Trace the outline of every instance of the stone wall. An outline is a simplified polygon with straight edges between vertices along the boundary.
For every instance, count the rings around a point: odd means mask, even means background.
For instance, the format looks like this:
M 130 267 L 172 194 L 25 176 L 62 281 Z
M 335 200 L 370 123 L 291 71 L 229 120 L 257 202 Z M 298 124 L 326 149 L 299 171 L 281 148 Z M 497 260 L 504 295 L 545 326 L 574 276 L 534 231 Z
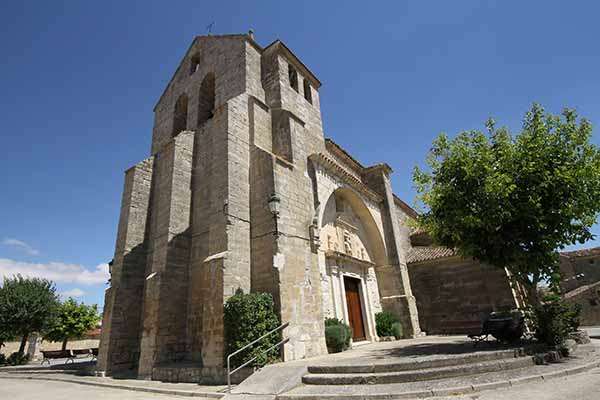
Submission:
M 595 326 L 600 325 L 600 281 L 592 284 L 582 286 L 569 292 L 564 295 L 565 299 L 569 302 L 579 304 L 581 307 L 581 311 L 580 322 L 582 326 Z
M 421 329 L 428 334 L 461 334 L 476 331 L 480 325 L 481 317 L 488 312 L 515 308 L 516 304 L 505 271 L 484 265 L 476 261 L 466 260 L 454 257 L 422 263 L 408 265 L 412 288 L 416 298 Z
M 68 342 L 67 349 L 84 349 L 99 348 L 99 339 L 85 339 L 83 340 L 73 340 Z M 51 351 L 52 350 L 62 350 L 62 342 L 51 342 L 42 340 L 37 347 L 38 359 L 41 355 L 40 351 L 45 350 Z M 5 342 L 3 347 L 0 348 L 0 354 L 6 355 L 7 357 L 14 352 L 18 351 L 20 345 L 20 341 L 14 341 L 12 342 Z M 27 352 L 31 344 L 29 340 L 28 341 L 25 348 Z

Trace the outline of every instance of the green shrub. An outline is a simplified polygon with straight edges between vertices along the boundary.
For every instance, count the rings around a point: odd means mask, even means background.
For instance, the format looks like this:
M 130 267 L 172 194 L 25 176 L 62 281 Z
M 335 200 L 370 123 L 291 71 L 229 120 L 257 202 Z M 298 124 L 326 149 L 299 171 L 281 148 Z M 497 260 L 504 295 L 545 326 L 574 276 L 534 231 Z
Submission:
M 349 348 L 350 344 L 350 340 L 352 336 L 352 332 L 350 326 L 335 318 L 329 318 L 325 320 L 325 335 L 327 347 L 332 352 L 340 352 Z
M 225 357 L 257 339 L 280 325 L 279 319 L 275 312 L 273 298 L 269 293 L 256 293 L 244 294 L 242 290 L 238 289 L 235 294 L 227 300 L 224 306 L 224 321 L 226 353 Z M 275 348 L 264 354 L 259 354 L 277 343 L 281 340 L 281 330 L 268 336 L 253 346 L 232 357 L 231 366 L 235 368 L 257 355 L 256 360 L 249 365 L 256 366 L 261 366 L 280 359 L 280 353 L 279 348 Z
M 579 328 L 579 319 L 582 307 L 578 304 L 571 304 L 562 299 L 557 295 L 550 295 L 545 298 L 541 305 L 537 306 L 531 314 L 536 339 L 551 346 L 560 346 L 567 339 L 569 334 L 575 331 Z
M 27 363 L 30 359 L 29 355 L 26 353 L 14 352 L 6 359 L 6 363 L 13 366 L 22 365 Z
M 376 313 L 375 317 L 376 323 L 376 327 L 377 335 L 381 337 L 394 336 L 393 324 L 399 322 L 397 318 L 391 313 L 387 311 Z
M 6 356 L 4 354 L 0 353 L 0 366 L 5 365 L 7 363 L 6 358 Z
M 403 327 L 401 323 L 400 322 L 396 322 L 392 324 L 392 327 L 393 335 L 396 339 L 400 339 L 403 338 Z

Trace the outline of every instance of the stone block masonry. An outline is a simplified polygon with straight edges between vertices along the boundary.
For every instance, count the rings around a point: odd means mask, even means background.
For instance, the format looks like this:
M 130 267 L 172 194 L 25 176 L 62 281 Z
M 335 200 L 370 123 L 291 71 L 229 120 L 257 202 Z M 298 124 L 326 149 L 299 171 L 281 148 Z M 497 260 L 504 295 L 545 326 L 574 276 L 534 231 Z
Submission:
M 139 344 L 142 304 L 141 300 L 144 287 L 145 268 L 147 257 L 146 231 L 149 219 L 149 211 L 154 163 L 154 157 L 150 157 L 126 171 L 114 260 L 111 270 L 111 286 L 106 290 L 105 297 L 102 334 L 100 343 L 98 368 L 109 373 L 132 370 L 137 364 L 139 353 Z

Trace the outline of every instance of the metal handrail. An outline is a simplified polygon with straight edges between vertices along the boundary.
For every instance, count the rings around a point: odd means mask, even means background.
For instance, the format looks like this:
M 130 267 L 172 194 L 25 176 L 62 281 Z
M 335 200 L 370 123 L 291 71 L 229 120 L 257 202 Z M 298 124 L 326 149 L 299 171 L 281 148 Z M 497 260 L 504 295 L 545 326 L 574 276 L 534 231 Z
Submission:
M 268 352 L 275 348 L 284 344 L 288 342 L 290 338 L 285 338 L 276 344 L 263 351 L 251 359 L 247 361 L 232 371 L 230 369 L 230 361 L 232 357 L 244 350 L 248 348 L 257 343 L 266 337 L 278 331 L 286 328 L 289 326 L 289 322 L 287 322 L 270 331 L 248 344 L 232 353 L 227 356 L 227 376 L 228 392 L 231 392 L 231 376 L 236 372 L 258 358 L 259 356 Z

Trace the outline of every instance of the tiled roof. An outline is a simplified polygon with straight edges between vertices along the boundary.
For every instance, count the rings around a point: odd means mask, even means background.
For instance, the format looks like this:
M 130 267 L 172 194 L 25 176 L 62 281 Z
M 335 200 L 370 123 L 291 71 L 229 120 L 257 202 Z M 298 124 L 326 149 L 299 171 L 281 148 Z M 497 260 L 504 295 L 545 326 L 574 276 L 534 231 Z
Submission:
M 455 250 L 446 247 L 426 246 L 417 246 L 410 249 L 407 255 L 407 264 L 428 261 L 455 256 L 457 254 Z
M 585 257 L 596 256 L 600 256 L 600 247 L 597 247 L 593 248 L 583 249 L 579 250 L 566 252 L 563 252 L 559 253 L 563 256 L 570 257 L 568 258 L 575 257 Z

